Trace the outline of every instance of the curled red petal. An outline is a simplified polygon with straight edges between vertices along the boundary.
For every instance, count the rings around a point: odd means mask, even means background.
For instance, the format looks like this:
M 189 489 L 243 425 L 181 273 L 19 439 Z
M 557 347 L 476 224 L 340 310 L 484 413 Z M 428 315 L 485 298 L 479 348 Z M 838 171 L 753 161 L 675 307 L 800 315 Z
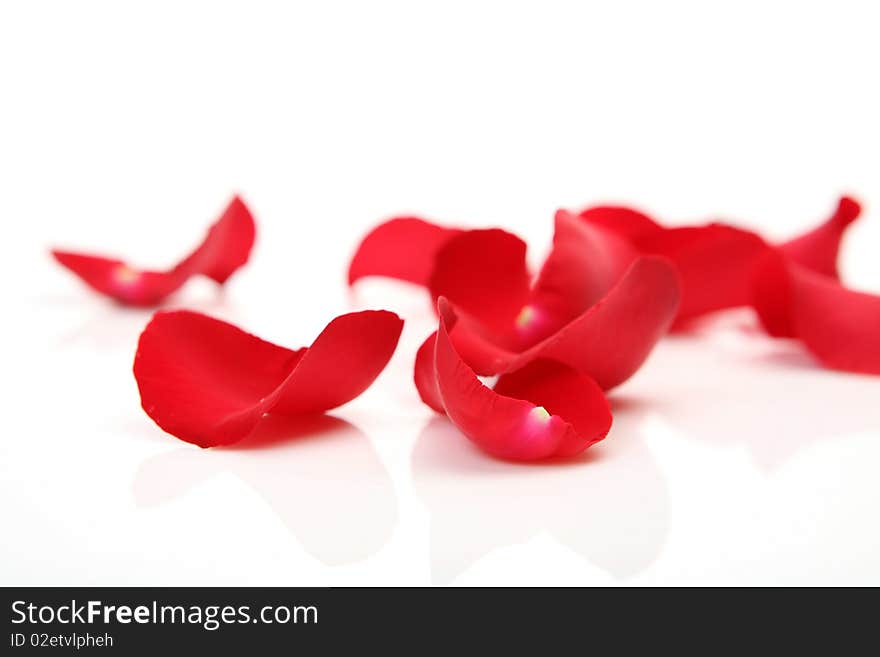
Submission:
M 446 318 L 452 310 L 443 307 L 445 300 L 440 299 L 441 318 L 435 345 L 435 364 L 438 388 L 447 414 L 452 422 L 471 440 L 488 453 L 503 459 L 529 461 L 576 454 L 605 437 L 611 425 L 611 413 L 601 389 L 588 377 L 561 364 L 548 361 L 535 361 L 522 371 L 499 380 L 500 391 L 495 391 L 483 385 L 472 370 L 458 355 L 447 332 Z
M 201 245 L 176 266 L 167 271 L 151 271 L 132 268 L 121 260 L 57 250 L 53 250 L 52 254 L 58 262 L 80 277 L 91 288 L 124 304 L 140 306 L 156 306 L 169 295 L 181 287 L 191 276 L 199 274 L 207 276 L 222 284 L 247 261 L 255 238 L 255 224 L 251 213 L 240 198 L 234 197 L 219 219 L 212 225 Z
M 286 379 L 306 350 L 294 351 L 266 342 L 227 323 L 190 311 L 157 312 L 140 335 L 133 369 L 140 393 L 143 409 L 161 428 L 183 440 L 205 447 L 236 442 L 249 434 L 266 410 L 263 403 Z
M 827 367 L 844 371 L 880 375 L 880 296 L 847 289 L 831 276 L 824 276 L 782 257 L 778 256 L 768 260 L 760 273 L 756 306 L 762 321 L 772 335 L 798 338 L 815 357 Z
M 676 315 L 680 296 L 678 277 L 673 265 L 665 259 L 654 256 L 642 256 L 635 261 L 617 284 L 595 305 L 547 339 L 520 353 L 512 352 L 499 347 L 483 336 L 465 316 L 459 317 L 450 331 L 451 339 L 464 360 L 482 375 L 492 375 L 516 370 L 537 359 L 553 359 L 593 379 L 605 390 L 617 386 L 633 375 L 644 362 L 658 341 L 667 331 Z
M 344 315 L 333 320 L 310 347 L 294 351 L 266 342 L 227 323 L 191 311 L 157 312 L 140 336 L 133 369 L 138 384 L 143 409 L 161 428 L 183 440 L 205 447 L 235 443 L 250 434 L 262 417 L 269 412 L 288 415 L 328 410 L 354 398 L 370 385 L 391 357 L 400 334 L 402 322 L 395 314 L 384 311 L 366 311 Z
M 634 262 L 620 281 L 594 306 L 548 339 L 516 357 L 507 367 L 506 371 L 520 367 L 534 358 L 550 358 L 566 364 L 576 370 L 588 375 L 606 390 L 621 384 L 639 369 L 663 335 L 665 335 L 676 316 L 681 296 L 679 277 L 669 261 L 661 257 L 643 256 Z
M 609 404 L 600 387 L 590 378 L 555 361 L 539 359 L 531 362 L 523 368 L 501 376 L 493 388 L 494 392 L 509 398 L 525 400 L 537 405 L 552 416 L 558 416 L 571 425 L 573 431 L 567 431 L 553 456 L 570 456 L 578 453 L 606 436 L 612 424 L 612 418 Z M 538 418 L 542 413 L 537 409 L 531 414 Z
M 449 239 L 437 253 L 429 285 L 434 301 L 443 295 L 464 311 L 500 335 L 508 331 L 528 300 L 531 278 L 526 263 L 526 244 L 519 237 L 499 229 L 465 231 Z
M 235 196 L 216 223 L 211 226 L 205 239 L 175 270 L 184 273 L 188 276 L 195 274 L 202 274 L 223 285 L 231 275 L 248 261 L 256 237 L 256 227 L 251 213 L 240 197 Z
M 436 340 L 436 331 L 424 341 L 417 352 L 414 370 L 414 382 L 421 400 L 433 410 L 441 414 L 445 414 L 437 383 L 434 359 Z
M 404 323 L 396 314 L 386 311 L 362 311 L 342 315 L 330 322 L 305 353 L 288 379 L 277 392 L 271 412 L 288 415 L 321 412 L 337 407 L 358 396 L 368 388 L 385 367 L 395 350 Z
M 481 324 L 456 307 L 454 314 L 447 317 L 447 329 L 455 346 L 456 350 L 464 361 L 480 376 L 493 376 L 505 371 L 510 363 L 514 361 L 521 352 L 502 345 L 506 336 L 499 336 L 489 331 Z
M 349 286 L 364 277 L 373 276 L 389 277 L 421 285 L 427 286 L 434 267 L 434 259 L 437 252 L 451 237 L 460 233 L 459 229 L 443 227 L 415 217 L 397 217 L 380 224 L 367 234 L 358 247 L 349 265 L 348 278 Z
M 571 212 L 560 210 L 555 217 L 555 228 L 552 248 L 534 284 L 529 302 L 517 318 L 517 329 L 533 344 L 584 312 L 605 295 L 620 279 L 638 254 L 631 244 L 604 228 L 585 222 Z
M 841 240 L 847 228 L 857 219 L 861 212 L 861 205 L 852 198 L 844 196 L 840 199 L 832 216 L 816 228 L 779 246 L 782 253 L 795 262 L 818 273 L 837 279 L 839 275 L 837 263 Z

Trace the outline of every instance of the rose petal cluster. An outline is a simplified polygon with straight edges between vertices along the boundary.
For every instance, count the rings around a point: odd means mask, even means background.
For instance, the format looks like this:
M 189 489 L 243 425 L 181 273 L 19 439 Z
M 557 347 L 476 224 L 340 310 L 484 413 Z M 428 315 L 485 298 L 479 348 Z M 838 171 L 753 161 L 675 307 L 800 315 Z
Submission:
M 511 460 L 534 460 L 575 455 L 606 436 L 612 421 L 605 391 L 620 385 L 638 370 L 675 319 L 680 299 L 679 277 L 672 262 L 662 257 L 640 254 L 626 240 L 565 210 L 556 214 L 553 247 L 536 277 L 527 269 L 525 241 L 501 229 L 466 230 L 442 227 L 418 218 L 396 218 L 382 224 L 365 237 L 350 263 L 349 282 L 375 274 L 423 285 L 438 306 L 439 329 L 426 339 L 416 355 L 414 380 L 422 400 L 435 411 L 446 414 L 472 441 L 492 455 Z M 490 389 L 478 377 L 498 376 L 496 384 Z
M 423 403 L 446 417 L 479 448 L 499 459 L 526 461 L 572 457 L 608 435 L 613 419 L 606 394 L 635 374 L 667 332 L 684 330 L 711 313 L 737 307 L 752 307 L 769 336 L 797 340 L 827 368 L 880 375 L 880 297 L 847 288 L 839 277 L 838 257 L 844 233 L 862 211 L 857 201 L 843 196 L 827 221 L 780 244 L 747 229 L 721 222 L 668 226 L 637 210 L 621 206 L 595 206 L 579 212 L 560 210 L 555 214 L 553 244 L 537 272 L 528 269 L 526 242 L 501 228 L 470 229 L 444 226 L 415 216 L 397 217 L 378 225 L 364 237 L 350 262 L 348 284 L 379 275 L 423 287 L 437 315 L 437 329 L 424 340 L 414 357 L 414 384 Z M 192 311 L 157 311 L 140 335 L 133 367 L 144 411 L 166 432 L 201 447 L 227 446 L 251 435 L 267 415 L 307 417 L 345 404 L 363 393 L 385 368 L 397 346 L 404 322 L 386 309 L 350 313 L 334 318 L 308 348 L 290 349 L 267 342 L 228 323 Z M 56 250 L 52 256 L 96 291 L 125 305 L 158 306 L 193 276 L 202 275 L 222 284 L 248 261 L 256 233 L 255 221 L 242 200 L 235 196 L 198 247 L 168 271 L 135 270 L 121 260 Z
M 439 329 L 425 340 L 415 358 L 414 380 L 422 400 L 435 411 L 445 415 L 486 452 L 508 459 L 527 461 L 579 452 L 603 437 L 611 423 L 603 393 L 623 383 L 638 370 L 665 332 L 684 329 L 714 312 L 742 306 L 753 307 L 770 336 L 796 338 L 827 367 L 855 372 L 880 374 L 880 297 L 847 289 L 840 281 L 837 260 L 844 232 L 860 214 L 859 203 L 844 196 L 829 219 L 805 233 L 777 244 L 749 230 L 718 222 L 668 227 L 636 209 L 620 206 L 597 206 L 578 212 L 557 211 L 552 249 L 536 275 L 527 269 L 525 241 L 505 230 L 446 227 L 415 217 L 394 218 L 375 227 L 360 244 L 349 266 L 349 284 L 368 276 L 390 277 L 425 287 L 437 308 Z M 592 424 L 571 411 L 590 409 Z M 478 377 L 499 377 L 490 389 Z

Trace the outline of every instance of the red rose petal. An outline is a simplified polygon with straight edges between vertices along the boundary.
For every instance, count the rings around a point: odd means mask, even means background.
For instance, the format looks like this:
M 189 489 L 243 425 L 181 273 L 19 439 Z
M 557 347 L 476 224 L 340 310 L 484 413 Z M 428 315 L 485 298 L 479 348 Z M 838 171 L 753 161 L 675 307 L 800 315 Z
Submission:
M 255 240 L 256 228 L 252 215 L 242 200 L 237 195 L 232 200 L 216 223 L 212 225 L 203 243 L 189 256 L 174 269 L 179 272 L 185 272 L 187 276 L 201 274 L 209 277 L 219 284 L 224 284 L 233 273 L 247 262 Z
M 460 314 L 449 332 L 457 351 L 468 364 L 483 376 L 509 372 L 523 367 L 534 360 L 542 358 L 555 360 L 593 379 L 605 390 L 615 387 L 633 375 L 644 362 L 659 339 L 666 333 L 676 314 L 680 296 L 678 277 L 672 264 L 663 258 L 644 256 L 637 259 L 618 283 L 595 305 L 547 339 L 520 353 L 509 351 L 492 343 L 467 316 Z
M 447 328 L 457 351 L 464 361 L 480 376 L 494 376 L 506 370 L 509 364 L 517 358 L 521 351 L 501 345 L 508 336 L 498 336 L 490 332 L 479 322 L 469 316 L 457 307 L 455 307 L 455 322 L 447 317 Z
M 164 272 L 157 272 L 133 269 L 120 260 L 61 251 L 53 250 L 52 255 L 62 265 L 73 272 L 91 288 L 123 304 L 137 306 L 154 306 L 160 304 L 164 299 L 183 285 L 188 277 L 175 270 Z
M 383 311 L 363 311 L 338 317 L 329 324 L 310 347 L 294 351 L 266 342 L 229 324 L 194 312 L 157 312 L 141 335 L 133 365 L 144 410 L 161 428 L 183 440 L 205 447 L 234 443 L 248 435 L 265 414 L 270 412 L 287 415 L 325 411 L 351 400 L 368 387 L 383 369 L 395 349 L 403 323 L 394 313 Z
M 767 249 L 767 245 L 757 234 L 722 224 L 710 224 L 705 226 L 669 229 L 647 240 L 644 252 L 661 255 L 674 262 L 682 280 L 682 297 L 676 324 L 681 324 L 711 312 L 748 305 L 751 299 L 751 286 L 756 265 Z
M 339 316 L 330 322 L 299 361 L 291 376 L 279 390 L 271 412 L 287 415 L 322 412 L 339 406 L 357 397 L 367 389 L 384 368 L 395 350 L 404 323 L 396 314 L 386 311 L 362 311 Z
M 494 391 L 482 384 L 473 371 L 461 360 L 448 336 L 445 316 L 452 312 L 440 299 L 441 317 L 436 339 L 435 364 L 438 389 L 450 420 L 469 438 L 482 449 L 499 458 L 528 461 L 576 454 L 605 437 L 611 425 L 610 410 L 601 390 L 591 379 L 560 364 L 544 361 L 532 362 L 525 371 L 512 374 L 498 382 L 505 394 Z
M 859 373 L 880 374 L 880 341 L 877 337 L 880 326 L 880 297 L 847 289 L 840 283 L 837 262 L 842 237 L 846 229 L 860 214 L 860 204 L 848 197 L 842 197 L 831 217 L 818 227 L 773 249 L 762 258 L 753 278 L 753 305 L 766 331 L 773 336 L 799 339 L 818 360 L 829 368 Z
M 610 406 L 601 389 L 592 379 L 557 362 L 548 360 L 534 360 L 523 368 L 500 377 L 492 390 L 496 393 L 510 398 L 525 400 L 544 408 L 552 416 L 558 416 L 570 424 L 574 431 L 569 431 L 556 449 L 555 456 L 569 456 L 580 452 L 606 436 L 612 424 Z M 533 411 L 532 416 L 538 416 L 541 411 Z
M 813 354 L 826 366 L 845 371 L 869 374 L 880 374 L 880 296 L 859 292 L 845 288 L 836 281 L 793 264 L 790 268 L 792 288 L 792 317 L 796 334 Z
M 642 253 L 661 255 L 673 261 L 678 268 L 682 281 L 682 301 L 676 325 L 680 326 L 707 313 L 748 304 L 753 294 L 751 289 L 759 264 L 763 262 L 770 247 L 761 237 L 752 232 L 719 223 L 671 228 L 664 227 L 640 212 L 626 208 L 607 206 L 587 209 L 580 214 L 581 218 L 592 225 L 601 227 L 626 239 Z M 860 214 L 860 205 L 852 199 L 844 196 L 832 217 L 820 226 L 799 237 L 790 240 L 779 247 L 784 254 L 802 265 L 823 274 L 837 278 L 837 257 L 842 236 L 845 230 Z M 784 334 L 784 324 L 778 319 L 770 320 L 778 334 Z
M 618 282 L 637 256 L 637 252 L 633 246 L 613 233 L 585 222 L 576 215 L 561 209 L 556 213 L 553 246 L 533 287 L 529 303 L 517 319 L 517 326 L 533 344 L 581 314 L 599 300 Z
M 349 286 L 361 278 L 369 276 L 380 276 L 389 277 L 421 285 L 428 286 L 431 273 L 434 267 L 434 258 L 438 250 L 452 237 L 460 233 L 459 229 L 447 228 L 413 217 L 402 217 L 389 220 L 377 226 L 363 239 L 351 261 L 348 274 Z
M 629 240 L 640 253 L 664 256 L 674 263 L 681 277 L 682 298 L 676 323 L 679 325 L 710 312 L 749 304 L 751 297 L 751 286 L 756 265 L 767 248 L 763 240 L 754 233 L 722 224 L 666 228 L 641 213 L 621 207 L 600 207 L 585 210 L 580 215 L 582 219 L 593 225 L 601 227 Z
M 817 359 L 829 368 L 865 374 L 880 374 L 880 296 L 847 289 L 831 276 L 823 276 L 778 255 L 767 260 L 758 277 L 755 306 L 765 327 L 772 335 L 798 338 Z
M 227 323 L 190 311 L 157 312 L 140 336 L 133 367 L 144 410 L 164 430 L 184 440 L 204 447 L 235 442 L 250 432 L 266 410 L 261 403 L 285 381 L 306 350 L 294 351 L 266 342 Z
M 436 340 L 436 331 L 424 341 L 417 352 L 414 370 L 414 381 L 419 395 L 423 402 L 435 411 L 441 414 L 446 414 L 437 383 L 434 359 Z
M 791 283 L 788 271 L 788 261 L 779 249 L 771 249 L 760 261 L 753 276 L 752 297 L 752 304 L 766 332 L 773 337 L 786 338 L 795 337 L 795 330 L 792 322 L 791 309 Z
M 762 258 L 753 275 L 753 305 L 766 331 L 774 337 L 797 337 L 792 314 L 792 283 L 789 269 L 791 262 L 834 280 L 840 279 L 837 264 L 841 240 L 846 229 L 860 215 L 861 207 L 856 201 L 848 197 L 842 197 L 831 217 L 817 227 L 770 250 Z
M 526 245 L 519 237 L 499 229 L 465 231 L 449 239 L 437 252 L 429 285 L 433 300 L 443 296 L 497 334 L 501 335 L 508 331 L 528 300 L 531 277 L 526 264 Z
M 222 284 L 240 267 L 247 261 L 255 238 L 255 225 L 251 213 L 240 198 L 235 196 L 218 220 L 209 230 L 205 238 L 198 248 L 172 269 L 164 272 L 139 270 L 130 267 L 120 260 L 56 250 L 51 251 L 57 261 L 80 277 L 85 283 L 97 291 L 124 304 L 143 306 L 151 306 L 159 304 L 169 295 L 178 289 L 193 275 L 202 274 Z
M 665 230 L 665 228 L 646 215 L 633 209 L 621 206 L 596 206 L 582 211 L 579 216 L 589 224 L 604 228 L 631 242 L 636 242 L 640 239 L 645 238 Z
M 848 197 L 842 197 L 831 217 L 818 227 L 798 237 L 784 243 L 778 247 L 786 256 L 801 265 L 816 272 L 837 279 L 839 275 L 837 263 L 841 240 L 846 229 L 860 215 L 861 207 L 857 201 Z
M 616 286 L 612 288 L 604 298 L 578 318 L 543 342 L 521 354 L 507 366 L 506 371 L 520 367 L 534 358 L 550 358 L 566 364 L 576 370 L 588 375 L 606 390 L 621 384 L 639 369 L 662 336 L 666 334 L 676 314 L 681 296 L 679 278 L 672 264 L 662 258 L 646 256 L 636 260 Z

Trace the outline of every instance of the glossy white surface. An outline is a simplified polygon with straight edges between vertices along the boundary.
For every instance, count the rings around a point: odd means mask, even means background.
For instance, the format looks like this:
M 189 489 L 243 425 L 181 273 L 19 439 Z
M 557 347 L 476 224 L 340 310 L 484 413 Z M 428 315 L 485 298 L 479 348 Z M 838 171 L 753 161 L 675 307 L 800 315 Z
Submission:
M 695 335 L 665 340 L 637 376 L 614 393 L 615 426 L 608 439 L 571 464 L 526 466 L 491 461 L 420 404 L 410 379 L 414 351 L 433 326 L 429 303 L 416 289 L 368 280 L 350 294 L 343 283 L 348 258 L 363 232 L 385 216 L 410 212 L 465 225 L 500 225 L 527 237 L 536 264 L 550 243 L 553 209 L 623 199 L 675 222 L 725 218 L 783 238 L 825 217 L 842 190 L 859 194 L 867 212 L 845 242 L 844 272 L 853 285 L 880 293 L 880 177 L 877 11 L 870 3 L 828 3 L 824 10 L 793 3 L 743 3 L 723 9 L 702 3 L 535 3 L 530 9 L 503 3 L 316 3 L 310 7 L 263 3 L 153 3 L 136 11 L 116 3 L 19 3 L 0 6 L 0 214 L 3 218 L 2 437 L 0 441 L 0 584 L 880 584 L 880 379 L 819 370 L 795 345 L 764 338 L 748 311 L 729 314 Z M 261 230 L 252 260 L 221 295 L 205 281 L 191 282 L 170 304 L 209 312 L 286 346 L 307 345 L 330 318 L 351 308 L 388 307 L 407 319 L 400 348 L 369 392 L 316 425 L 268 427 L 292 436 L 276 448 L 202 451 L 163 434 L 142 412 L 130 368 L 137 336 L 150 313 L 119 308 L 92 295 L 46 256 L 50 244 L 126 256 L 137 264 L 160 266 L 187 252 L 235 189 L 251 204 Z

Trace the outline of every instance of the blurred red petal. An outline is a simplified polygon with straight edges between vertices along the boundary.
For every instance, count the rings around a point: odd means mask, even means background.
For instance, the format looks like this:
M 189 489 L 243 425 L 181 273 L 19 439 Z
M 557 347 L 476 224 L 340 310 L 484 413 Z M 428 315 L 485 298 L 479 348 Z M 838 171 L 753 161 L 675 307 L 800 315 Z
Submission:
M 845 288 L 836 281 L 793 264 L 790 268 L 792 291 L 792 318 L 796 334 L 813 354 L 825 365 L 831 368 L 852 372 L 880 375 L 880 296 L 859 292 Z
M 428 286 L 431 273 L 434 267 L 434 259 L 437 252 L 451 237 L 460 233 L 459 229 L 447 228 L 413 217 L 398 217 L 385 222 L 377 226 L 362 240 L 350 263 L 348 275 L 349 286 L 364 277 L 373 276 L 389 277 L 421 285 Z
M 865 374 L 880 374 L 880 296 L 847 289 L 832 277 L 819 274 L 795 263 L 778 256 L 767 261 L 759 276 L 755 306 L 765 326 L 772 335 L 794 337 L 802 341 L 809 351 L 822 363 L 829 368 Z
M 219 284 L 224 284 L 233 273 L 247 262 L 255 240 L 256 228 L 252 215 L 242 200 L 237 195 L 232 200 L 216 223 L 212 225 L 203 243 L 174 269 L 179 273 L 184 273 L 188 276 L 199 274 L 209 277 Z
M 176 271 L 158 272 L 132 269 L 122 261 L 96 256 L 53 250 L 52 255 L 62 265 L 73 272 L 91 288 L 123 304 L 137 306 L 156 306 L 183 285 L 187 277 Z
M 445 318 L 452 310 L 444 307 L 446 300 L 440 299 L 441 317 L 435 345 L 435 365 L 438 389 L 446 412 L 450 419 L 465 435 L 486 452 L 503 459 L 529 461 L 576 454 L 605 437 L 611 425 L 610 410 L 601 390 L 591 379 L 560 364 L 547 361 L 536 361 L 519 371 L 501 378 L 495 391 L 483 385 L 472 370 L 460 358 L 448 336 Z
M 144 410 L 161 428 L 183 440 L 205 447 L 234 443 L 248 435 L 268 412 L 287 415 L 323 412 L 351 400 L 368 387 L 383 369 L 395 349 L 403 323 L 395 314 L 384 311 L 364 311 L 336 317 L 309 347 L 294 351 L 266 342 L 227 323 L 190 311 L 158 312 L 141 334 L 133 367 Z
M 134 269 L 120 260 L 56 250 L 51 252 L 58 262 L 73 272 L 93 289 L 121 303 L 140 306 L 151 306 L 159 304 L 169 295 L 177 290 L 192 276 L 202 274 L 222 284 L 240 267 L 247 262 L 255 237 L 255 224 L 251 214 L 241 199 L 235 196 L 221 216 L 211 227 L 202 243 L 188 256 L 169 271 L 151 271 Z
M 860 215 L 861 207 L 858 202 L 849 197 L 842 197 L 832 216 L 818 227 L 798 237 L 784 243 L 778 247 L 784 254 L 795 262 L 818 273 L 837 279 L 839 275 L 837 263 L 841 240 L 846 229 Z
M 603 228 L 631 242 L 662 232 L 665 228 L 643 213 L 623 206 L 596 206 L 582 211 L 579 216 L 589 224 Z
M 769 335 L 781 338 L 796 337 L 791 315 L 791 286 L 787 260 L 779 249 L 771 249 L 763 256 L 754 272 L 752 291 L 752 304 L 764 328 Z
M 605 228 L 628 240 L 640 253 L 664 256 L 674 263 L 681 277 L 682 297 L 676 323 L 681 324 L 713 311 L 746 305 L 751 301 L 751 287 L 756 264 L 768 247 L 757 234 L 729 226 L 715 223 L 706 225 L 666 228 L 639 212 L 622 207 L 600 207 L 585 210 L 579 216 L 589 224 Z
M 501 335 L 508 331 L 528 300 L 531 278 L 526 263 L 526 245 L 519 237 L 499 229 L 465 231 L 449 239 L 437 252 L 429 285 L 433 300 L 443 296 L 494 332 Z
M 666 333 L 676 314 L 680 296 L 678 277 L 672 264 L 661 257 L 644 256 L 637 259 L 608 294 L 580 316 L 546 339 L 519 354 L 499 347 L 481 333 L 478 326 L 465 315 L 459 315 L 449 332 L 457 351 L 467 363 L 483 376 L 515 371 L 538 358 L 553 359 L 593 379 L 605 390 L 615 387 L 633 375 L 644 362 L 660 338 Z
M 680 326 L 707 313 L 748 304 L 753 296 L 752 287 L 759 265 L 764 262 L 770 247 L 758 234 L 719 223 L 671 228 L 664 227 L 640 212 L 626 208 L 606 206 L 587 209 L 580 214 L 581 218 L 593 226 L 601 227 L 626 239 L 642 253 L 660 255 L 673 260 L 682 278 L 682 300 L 676 325 Z M 855 200 L 843 196 L 833 216 L 818 227 L 779 246 L 785 255 L 809 269 L 837 278 L 837 258 L 842 236 L 846 229 L 860 214 L 860 206 Z M 772 326 L 774 336 L 787 334 L 783 314 L 764 305 L 764 320 Z
M 677 267 L 682 283 L 682 298 L 676 322 L 680 324 L 714 311 L 748 305 L 751 299 L 751 286 L 757 264 L 768 248 L 766 244 L 757 234 L 722 224 L 710 224 L 705 226 L 674 228 L 666 230 L 645 241 L 642 251 L 669 258 Z

